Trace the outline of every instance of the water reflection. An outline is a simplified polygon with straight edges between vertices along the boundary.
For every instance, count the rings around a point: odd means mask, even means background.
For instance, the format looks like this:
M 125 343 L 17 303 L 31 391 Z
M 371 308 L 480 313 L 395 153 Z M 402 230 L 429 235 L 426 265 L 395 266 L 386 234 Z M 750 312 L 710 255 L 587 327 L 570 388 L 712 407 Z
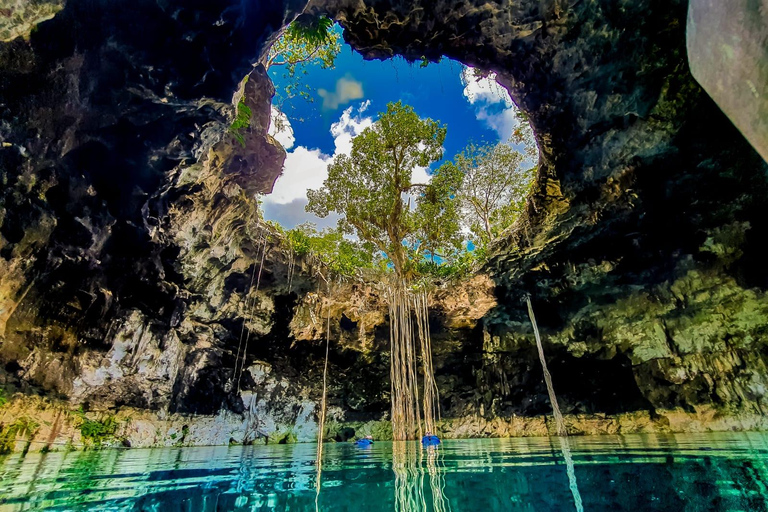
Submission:
M 445 495 L 446 485 L 440 447 L 432 446 L 424 448 L 418 443 L 400 441 L 392 444 L 392 467 L 395 478 L 394 492 L 395 502 L 395 511 L 400 512 L 451 512 L 450 502 Z
M 549 512 L 574 510 L 575 496 L 568 475 L 578 475 L 578 491 L 586 511 L 768 511 L 768 438 L 764 433 L 685 436 L 570 437 L 568 451 L 573 468 L 562 456 L 558 438 L 448 441 L 437 450 L 423 450 L 418 443 L 376 443 L 369 451 L 347 445 L 326 444 L 318 511 L 500 511 Z M 197 448 L 30 454 L 23 458 L 16 454 L 0 460 L 0 512 L 28 510 L 159 511 L 219 511 L 314 510 L 317 487 L 314 444 L 289 446 Z

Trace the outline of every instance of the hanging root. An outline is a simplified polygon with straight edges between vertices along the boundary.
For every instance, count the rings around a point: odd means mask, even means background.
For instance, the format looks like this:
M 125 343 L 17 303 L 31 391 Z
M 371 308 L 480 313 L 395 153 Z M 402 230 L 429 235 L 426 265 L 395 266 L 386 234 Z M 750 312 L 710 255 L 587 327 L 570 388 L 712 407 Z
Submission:
M 415 350 L 410 311 L 410 303 L 404 283 L 398 281 L 394 286 L 390 286 L 389 291 L 390 332 L 391 352 L 391 385 L 393 440 L 410 440 L 418 433 L 421 437 L 421 425 L 420 408 L 418 404 L 418 384 L 416 378 L 416 369 Z
M 530 298 L 526 297 L 528 313 L 532 324 L 537 344 L 540 361 L 542 365 L 545 380 L 557 427 L 557 433 L 560 438 L 560 444 L 562 453 L 566 463 L 566 470 L 569 481 L 569 485 L 577 512 L 583 512 L 583 505 L 576 479 L 574 464 L 567 436 L 567 431 L 562 414 L 560 410 L 553 386 L 551 375 L 548 370 L 538 329 Z
M 429 326 L 427 290 L 423 290 L 413 295 L 413 303 L 422 358 L 422 365 L 424 384 L 423 399 L 424 425 L 425 431 L 434 433 L 436 429 L 436 422 L 440 420 L 439 399 L 439 393 L 435 379 L 432 358 L 431 336 Z
M 424 431 L 434 432 L 440 417 L 438 391 L 434 376 L 430 333 L 428 319 L 428 303 L 426 291 L 412 293 L 403 281 L 399 281 L 388 287 L 390 323 L 392 422 L 394 440 L 403 440 L 422 437 Z M 417 373 L 417 359 L 419 352 L 421 356 L 423 379 L 423 396 L 420 397 Z
M 543 371 L 549 397 L 553 409 L 553 413 L 556 422 L 557 432 L 558 436 L 567 436 L 567 431 L 554 390 L 551 376 L 547 366 L 540 337 L 531 302 L 530 297 L 526 297 L 528 312 L 533 328 L 537 344 L 538 352 Z
M 246 293 L 246 305 L 245 310 L 246 314 L 243 320 L 241 331 L 238 344 L 238 350 L 236 356 L 232 375 L 229 384 L 230 389 L 234 381 L 237 376 L 238 388 L 239 392 L 240 377 L 237 372 L 242 371 L 242 366 L 238 370 L 238 364 L 240 360 L 241 352 L 243 357 L 243 363 L 245 359 L 245 353 L 243 350 L 243 341 L 246 340 L 246 351 L 247 349 L 247 340 L 250 335 L 250 329 L 248 325 L 252 320 L 256 302 L 256 294 L 251 298 L 249 298 L 254 286 L 254 282 L 256 278 L 256 265 L 254 265 L 249 287 Z M 262 254 L 258 274 L 260 279 L 264 258 L 264 253 L 266 250 L 266 235 L 256 243 L 258 256 L 258 247 L 263 240 Z M 258 291 L 259 283 L 257 280 L 256 285 L 256 291 Z M 248 333 L 247 337 L 245 336 L 246 328 Z
M 329 355 L 331 307 L 330 306 L 330 285 L 328 282 L 327 305 L 326 340 L 326 348 L 323 375 L 323 386 L 320 411 L 318 430 L 317 450 L 316 455 L 316 466 L 317 470 L 316 481 L 316 508 L 321 486 L 323 447 L 323 438 L 326 415 L 327 403 L 327 375 Z
M 395 512 L 402 512 L 426 511 L 427 509 L 424 493 L 423 471 L 421 467 L 421 451 L 411 443 L 406 443 L 402 441 L 395 441 L 392 448 L 393 468 L 395 475 L 394 491 L 395 495 Z
M 247 327 L 247 333 L 245 339 L 240 366 L 239 372 L 237 372 L 237 357 L 235 363 L 235 368 L 238 375 L 237 382 L 237 391 L 240 392 L 240 385 L 246 359 L 248 345 L 251 333 L 250 327 Z M 256 281 L 255 292 L 258 292 L 260 284 L 260 280 L 263 268 L 264 261 L 267 248 L 267 237 L 265 236 L 263 240 L 263 245 L 261 257 L 259 265 L 259 269 Z M 255 294 L 251 304 L 250 312 L 248 316 L 248 325 L 252 322 L 255 310 L 257 298 Z

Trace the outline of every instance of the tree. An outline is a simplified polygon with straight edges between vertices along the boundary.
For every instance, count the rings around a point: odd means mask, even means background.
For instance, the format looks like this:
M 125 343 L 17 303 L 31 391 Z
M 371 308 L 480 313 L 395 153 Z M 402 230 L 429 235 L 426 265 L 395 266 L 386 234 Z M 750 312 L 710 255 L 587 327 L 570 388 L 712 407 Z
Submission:
M 460 170 L 452 163 L 448 162 L 444 164 L 433 173 L 432 178 L 429 184 L 417 199 L 416 217 L 417 233 L 411 245 L 417 249 L 417 258 L 424 254 L 428 255 L 434 264 L 436 256 L 444 261 L 455 255 L 461 248 L 461 241 L 459 237 L 460 223 L 461 218 L 457 198 L 462 182 L 463 176 Z
M 374 269 L 378 260 L 370 243 L 345 239 L 342 232 L 328 228 L 318 231 L 315 225 L 307 222 L 297 226 L 286 233 L 287 240 L 295 255 L 302 256 L 311 253 L 318 257 L 331 271 L 344 275 L 355 275 L 363 269 Z
M 386 110 L 373 125 L 354 138 L 351 154 L 338 156 L 328 168 L 328 176 L 321 189 L 308 191 L 309 202 L 306 210 L 324 218 L 332 211 L 343 215 L 339 227 L 347 233 L 354 233 L 361 239 L 372 243 L 390 259 L 397 275 L 404 276 L 407 270 L 407 254 L 405 241 L 424 231 L 423 220 L 411 207 L 410 193 L 419 196 L 432 191 L 436 201 L 442 188 L 431 187 L 425 183 L 412 183 L 411 174 L 417 166 L 426 167 L 442 157 L 442 146 L 447 129 L 439 123 L 430 119 L 421 119 L 410 106 L 398 102 L 388 104 Z
M 302 15 L 284 29 L 280 35 L 271 46 L 266 59 L 265 68 L 269 71 L 272 67 L 285 66 L 285 76 L 288 80 L 287 85 L 281 95 L 284 100 L 298 94 L 306 99 L 311 100 L 309 88 L 299 91 L 300 83 L 300 76 L 308 73 L 306 68 L 310 65 L 318 65 L 323 69 L 334 68 L 335 60 L 341 49 L 340 35 L 333 27 L 333 21 L 326 17 L 317 17 L 306 15 Z
M 455 158 L 455 166 L 463 172 L 463 182 L 459 194 L 463 219 L 475 237 L 477 245 L 484 246 L 512 224 L 522 211 L 535 172 L 534 168 L 525 168 L 524 161 L 535 154 L 535 146 L 532 147 L 523 128 L 514 133 L 511 142 L 493 145 L 479 145 L 472 143 Z M 515 150 L 510 143 L 522 143 L 526 146 L 525 154 Z

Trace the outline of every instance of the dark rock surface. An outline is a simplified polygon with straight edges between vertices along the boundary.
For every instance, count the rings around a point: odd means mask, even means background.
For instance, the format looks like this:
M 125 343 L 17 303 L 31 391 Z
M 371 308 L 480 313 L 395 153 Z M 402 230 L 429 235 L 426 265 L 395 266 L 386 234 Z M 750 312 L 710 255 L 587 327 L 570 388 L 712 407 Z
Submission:
M 477 364 L 480 373 L 491 374 L 471 390 L 489 388 L 482 403 L 495 414 L 515 409 L 542 391 L 523 297 L 530 294 L 558 371 L 552 370 L 569 409 L 616 410 L 635 407 L 669 408 L 714 404 L 725 409 L 762 411 L 766 386 L 765 357 L 768 338 L 768 269 L 759 262 L 768 238 L 768 167 L 688 73 L 685 46 L 687 2 L 634 1 L 520 2 L 354 2 L 342 0 L 322 3 L 346 27 L 345 38 L 370 59 L 400 54 L 414 60 L 447 56 L 498 74 L 537 132 L 541 154 L 540 173 L 526 218 L 499 246 L 488 270 L 496 281 L 499 306 L 482 320 L 491 344 L 483 353 L 499 362 Z
M 52 19 L 39 24 L 29 37 L 0 44 L 0 354 L 5 381 L 20 390 L 56 396 L 95 407 L 131 407 L 182 414 L 248 413 L 295 422 L 313 413 L 307 404 L 317 399 L 323 332 L 312 327 L 309 302 L 319 283 L 309 262 L 298 265 L 293 286 L 288 285 L 290 257 L 275 246 L 276 236 L 259 223 L 252 191 L 270 191 L 285 154 L 265 132 L 271 86 L 255 63 L 269 36 L 304 6 L 278 2 L 171 2 L 70 0 Z M 679 0 L 460 2 L 327 0 L 310 5 L 342 22 L 346 40 L 366 57 L 452 58 L 495 73 L 533 123 L 541 151 L 540 173 L 524 221 L 500 243 L 487 270 L 495 282 L 497 305 L 478 324 L 455 325 L 452 311 L 433 311 L 437 375 L 446 415 L 490 418 L 544 414 L 549 407 L 523 298 L 531 295 L 565 412 L 618 414 L 626 411 L 710 407 L 729 413 L 762 411 L 768 384 L 766 362 L 768 335 L 768 272 L 762 258 L 768 235 L 768 167 L 699 87 L 688 71 L 685 49 L 686 2 Z M 346 420 L 381 418 L 388 408 L 387 331 L 381 316 L 361 336 L 360 314 L 339 305 L 333 320 L 331 404 Z M 250 73 L 245 97 L 256 114 L 242 146 L 226 131 L 233 114 L 232 98 L 244 76 Z M 264 258 L 259 291 L 250 288 Z M 236 370 L 241 350 L 247 354 L 241 377 Z

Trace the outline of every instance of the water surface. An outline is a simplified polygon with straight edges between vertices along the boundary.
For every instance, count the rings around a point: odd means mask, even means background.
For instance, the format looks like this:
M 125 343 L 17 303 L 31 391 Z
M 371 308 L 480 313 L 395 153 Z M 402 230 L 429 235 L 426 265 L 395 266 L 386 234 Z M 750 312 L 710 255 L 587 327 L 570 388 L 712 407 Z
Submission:
M 468 511 L 576 511 L 571 484 L 576 483 L 585 511 L 768 511 L 768 435 L 759 432 L 676 436 L 603 436 L 570 438 L 576 481 L 570 483 L 558 440 L 543 438 L 446 441 L 438 451 L 424 451 L 415 443 L 405 445 L 379 442 L 367 450 L 347 444 L 326 444 L 320 495 L 316 496 L 315 446 L 311 444 L 240 447 L 183 448 L 13 455 L 0 459 L 0 511 L 211 511 L 316 510 L 339 511 L 381 510 Z

